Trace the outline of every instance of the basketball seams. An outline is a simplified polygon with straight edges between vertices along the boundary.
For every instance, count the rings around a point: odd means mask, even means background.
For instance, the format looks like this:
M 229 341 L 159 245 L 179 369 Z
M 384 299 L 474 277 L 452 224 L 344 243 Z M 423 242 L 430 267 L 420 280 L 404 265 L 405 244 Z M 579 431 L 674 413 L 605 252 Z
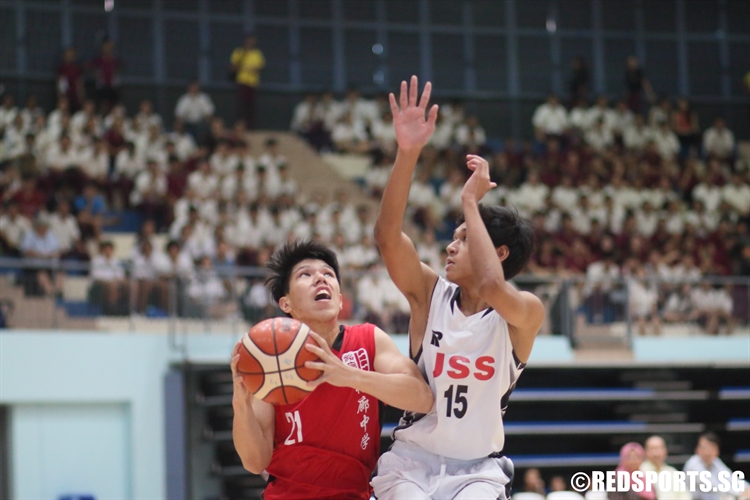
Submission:
M 283 389 L 283 383 L 281 380 L 281 373 L 270 373 L 266 374 L 266 378 L 263 384 L 259 388 L 253 396 L 264 399 L 272 392 L 277 389 Z
M 288 401 L 284 387 L 283 377 L 281 375 L 281 368 L 278 354 L 278 347 L 275 328 L 276 324 L 276 318 L 271 322 L 272 336 L 274 344 L 275 357 L 277 368 L 277 374 L 284 399 L 284 403 L 288 404 Z
M 292 364 L 279 371 L 284 371 L 301 367 L 297 365 L 297 358 L 301 350 L 306 348 L 304 346 L 308 338 L 309 332 L 309 326 L 302 324 L 298 330 L 295 337 L 291 343 L 285 354 L 284 358 Z M 277 357 L 280 363 L 281 353 Z
M 322 374 L 318 371 L 304 368 L 304 361 L 318 357 L 306 351 L 305 345 L 311 342 L 309 335 L 310 330 L 307 325 L 290 318 L 272 318 L 256 325 L 240 339 L 244 349 L 239 351 L 245 362 L 239 364 L 249 371 L 243 371 L 238 365 L 238 371 L 243 377 L 245 384 L 255 397 L 276 405 L 292 404 L 299 401 L 312 391 L 307 385 L 307 380 L 314 380 Z M 285 348 L 284 352 L 276 353 L 280 346 Z
M 260 349 L 247 334 L 242 337 L 242 344 L 248 354 L 254 358 L 260 365 L 264 372 L 274 372 L 278 366 L 274 361 L 276 356 L 267 354 Z

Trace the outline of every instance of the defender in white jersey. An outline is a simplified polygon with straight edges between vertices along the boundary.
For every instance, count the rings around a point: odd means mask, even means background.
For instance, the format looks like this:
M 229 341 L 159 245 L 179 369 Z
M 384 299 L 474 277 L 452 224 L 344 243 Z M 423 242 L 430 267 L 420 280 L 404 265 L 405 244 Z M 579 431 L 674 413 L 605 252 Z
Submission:
M 488 162 L 477 156 L 467 155 L 467 166 L 473 172 L 462 190 L 463 214 L 447 252 L 446 279 L 439 278 L 433 270 L 419 261 L 414 245 L 401 228 L 411 182 L 419 155 L 434 129 L 437 105 L 426 112 L 432 86 L 428 82 L 418 104 L 417 78 L 412 77 L 410 86 L 402 81 L 399 105 L 392 93 L 390 98 L 399 149 L 394 167 L 385 190 L 375 230 L 376 240 L 392 280 L 409 301 L 412 315 L 409 329 L 411 353 L 435 394 L 435 406 L 426 414 L 405 414 L 394 433 L 395 442 L 391 450 L 382 456 L 372 483 L 378 499 L 505 499 L 509 494 L 507 486 L 512 477 L 512 463 L 500 454 L 504 444 L 503 416 L 509 396 L 530 354 L 535 337 L 544 319 L 544 309 L 539 299 L 528 292 L 519 292 L 507 280 L 519 273 L 527 263 L 533 250 L 533 229 L 512 209 L 479 205 L 479 201 L 495 185 L 490 180 Z

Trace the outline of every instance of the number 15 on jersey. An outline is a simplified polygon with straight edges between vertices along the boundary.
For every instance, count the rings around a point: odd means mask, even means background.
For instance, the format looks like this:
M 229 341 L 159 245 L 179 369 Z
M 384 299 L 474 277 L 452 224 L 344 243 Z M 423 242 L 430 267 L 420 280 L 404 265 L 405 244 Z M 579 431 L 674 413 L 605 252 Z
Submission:
M 466 396 L 468 389 L 468 385 L 456 385 L 454 394 L 454 385 L 450 385 L 448 389 L 444 392 L 444 396 L 447 400 L 446 407 L 446 416 L 449 418 L 453 416 L 460 419 L 464 417 L 468 408 L 468 402 Z

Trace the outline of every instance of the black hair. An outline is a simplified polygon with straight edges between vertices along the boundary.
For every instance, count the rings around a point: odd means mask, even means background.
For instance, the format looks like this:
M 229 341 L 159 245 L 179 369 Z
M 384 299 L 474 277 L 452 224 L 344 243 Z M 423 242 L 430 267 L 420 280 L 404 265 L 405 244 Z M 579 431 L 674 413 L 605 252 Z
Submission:
M 340 284 L 339 266 L 336 254 L 325 245 L 315 241 L 297 239 L 278 248 L 274 251 L 267 264 L 267 268 L 271 271 L 265 282 L 274 299 L 278 303 L 280 299 L 289 293 L 291 273 L 295 266 L 301 262 L 308 259 L 321 260 L 332 268 L 337 280 Z
M 515 209 L 502 206 L 490 206 L 479 203 L 479 212 L 495 248 L 505 245 L 509 250 L 509 255 L 502 263 L 505 280 L 509 280 L 518 275 L 528 262 L 534 249 L 534 232 L 530 223 L 521 217 Z M 465 220 L 463 213 L 457 221 L 457 225 L 461 225 Z
M 721 444 L 720 439 L 716 433 L 712 432 L 707 432 L 700 435 L 698 439 L 702 438 L 714 444 L 719 448 Z

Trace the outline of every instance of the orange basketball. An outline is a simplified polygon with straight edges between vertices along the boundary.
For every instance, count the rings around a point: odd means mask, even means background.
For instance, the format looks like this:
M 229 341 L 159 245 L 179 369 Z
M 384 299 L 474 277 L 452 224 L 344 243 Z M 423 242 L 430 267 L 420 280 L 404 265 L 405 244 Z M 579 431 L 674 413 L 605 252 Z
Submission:
M 304 344 L 318 345 L 309 335 L 310 330 L 308 326 L 294 319 L 285 317 L 267 319 L 255 325 L 242 338 L 239 352 L 240 356 L 237 367 L 246 387 L 254 396 L 272 404 L 292 404 L 301 400 L 312 391 L 305 384 L 322 376 L 322 371 L 305 368 L 305 362 L 319 360 L 317 356 L 304 348 Z

